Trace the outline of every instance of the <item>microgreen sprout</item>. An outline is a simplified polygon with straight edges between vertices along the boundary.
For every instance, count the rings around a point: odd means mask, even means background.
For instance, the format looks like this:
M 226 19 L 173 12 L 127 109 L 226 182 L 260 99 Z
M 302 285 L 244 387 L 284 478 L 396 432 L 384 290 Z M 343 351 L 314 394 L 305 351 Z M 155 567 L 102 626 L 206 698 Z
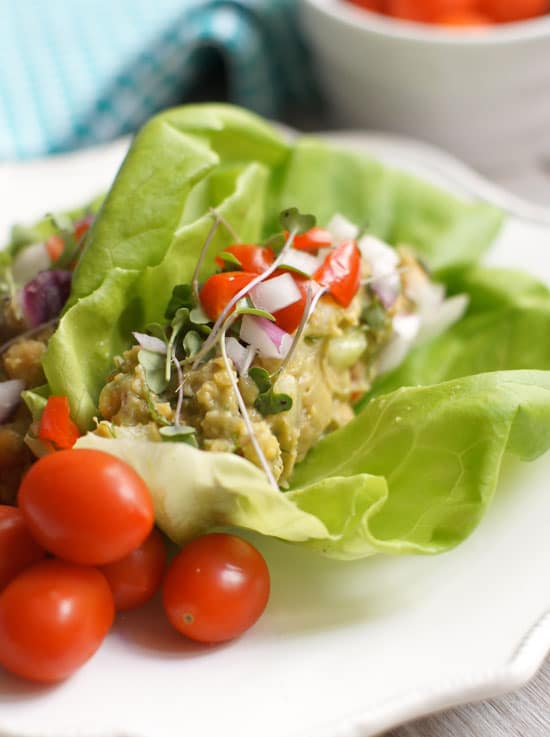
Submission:
M 235 374 L 231 366 L 227 355 L 225 337 L 228 330 L 232 324 L 239 316 L 231 315 L 225 322 L 219 335 L 220 347 L 222 359 L 238 404 L 240 412 L 246 427 L 251 442 L 257 457 L 271 486 L 278 491 L 279 488 L 268 462 L 262 450 L 255 434 L 251 419 L 239 388 Z
M 303 228 L 309 229 L 315 225 L 315 218 L 311 215 L 301 215 L 295 207 L 281 212 L 281 224 L 285 227 L 288 222 L 290 229 L 285 244 L 275 260 L 265 271 L 258 275 L 248 284 L 239 291 L 227 304 L 214 324 L 212 331 L 195 358 L 193 369 L 197 368 L 203 358 L 210 350 L 218 340 L 220 331 L 223 327 L 228 316 L 239 301 L 248 294 L 260 283 L 267 279 L 271 274 L 275 272 L 284 259 L 287 252 L 292 246 L 296 235 L 303 232 Z
M 254 403 L 255 409 L 264 416 L 276 414 L 290 410 L 293 403 L 292 399 L 288 394 L 280 393 L 275 393 L 273 385 L 272 378 L 264 368 L 258 367 L 253 367 L 249 373 L 250 377 L 257 386 L 259 394 Z
M 173 358 L 173 362 L 175 366 L 178 378 L 178 382 L 176 391 L 177 395 L 177 401 L 175 413 L 175 418 L 174 425 L 177 429 L 180 425 L 181 413 L 183 402 L 183 387 L 184 379 L 183 374 L 180 363 L 174 355 Z
M 202 268 L 211 243 L 221 222 L 217 211 L 214 216 L 214 220 L 199 254 L 198 258 L 192 279 L 192 291 L 195 304 L 198 304 L 199 300 L 199 275 Z

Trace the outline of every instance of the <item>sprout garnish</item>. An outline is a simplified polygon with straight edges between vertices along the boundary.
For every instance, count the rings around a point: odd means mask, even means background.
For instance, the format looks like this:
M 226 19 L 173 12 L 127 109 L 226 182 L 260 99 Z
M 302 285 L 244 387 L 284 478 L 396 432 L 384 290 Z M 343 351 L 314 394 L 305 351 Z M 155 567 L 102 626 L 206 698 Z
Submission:
M 301 215 L 296 207 L 281 212 L 280 220 L 283 227 L 289 226 L 288 236 L 282 249 L 270 267 L 256 277 L 247 285 L 240 290 L 227 304 L 214 324 L 212 331 L 195 358 L 193 369 L 197 368 L 203 358 L 215 344 L 218 340 L 220 331 L 234 306 L 256 286 L 274 273 L 284 259 L 287 252 L 292 246 L 296 235 L 312 228 L 315 224 L 315 219 L 313 215 Z
M 251 419 L 247 409 L 246 405 L 239 389 L 237 380 L 229 362 L 226 350 L 225 337 L 228 330 L 236 319 L 238 319 L 238 315 L 231 315 L 226 321 L 223 326 L 219 337 L 221 354 L 224 365 L 232 386 L 233 391 L 237 400 L 238 406 L 256 455 L 269 482 L 278 492 L 279 488 L 268 462 L 262 450 L 255 434 Z

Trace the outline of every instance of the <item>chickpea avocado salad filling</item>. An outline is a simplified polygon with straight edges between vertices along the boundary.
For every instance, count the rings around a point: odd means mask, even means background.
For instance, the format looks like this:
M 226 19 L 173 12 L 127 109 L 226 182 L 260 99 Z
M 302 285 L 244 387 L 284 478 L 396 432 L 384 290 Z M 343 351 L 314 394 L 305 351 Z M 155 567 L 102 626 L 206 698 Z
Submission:
M 376 376 L 398 365 L 423 330 L 443 330 L 463 315 L 467 300 L 462 294 L 445 302 L 443 288 L 433 283 L 422 265 L 405 246 L 397 250 L 368 234 L 359 237 L 359 229 L 341 215 L 334 215 L 326 229 L 313 226 L 314 218 L 291 208 L 280 215 L 283 232 L 266 241 L 283 243 L 278 256 L 270 245 L 230 244 L 216 259 L 218 270 L 199 286 L 197 269 L 191 284 L 176 285 L 165 312 L 166 324 L 151 325 L 146 333 L 133 333 L 138 344 L 115 359 L 116 369 L 99 395 L 97 435 L 108 438 L 140 438 L 157 441 L 189 443 L 206 451 L 236 453 L 263 469 L 271 485 L 287 487 L 295 466 L 324 435 L 350 422 L 354 418 L 353 403 L 367 392 Z M 213 213 L 213 228 L 203 250 L 207 249 L 215 228 L 226 227 L 232 236 L 235 228 Z
M 550 290 L 527 273 L 481 264 L 504 223 L 502 213 L 482 203 L 468 202 L 367 156 L 308 136 L 291 141 L 257 116 L 227 105 L 192 105 L 163 112 L 151 120 L 136 137 L 108 193 L 90 209 L 51 223 L 27 240 L 28 255 L 41 255 L 41 267 L 21 278 L 14 238 L 4 260 L 0 401 L 0 483 L 5 500 L 14 502 L 19 481 L 34 456 L 54 456 L 61 449 L 94 449 L 131 465 L 151 493 L 156 525 L 177 544 L 218 528 L 243 528 L 347 560 L 376 554 L 441 553 L 462 542 L 476 527 L 492 501 L 506 452 L 531 461 L 550 447 Z M 49 284 L 34 322 L 29 322 L 25 283 Z M 47 254 L 50 235 L 61 237 L 56 258 Z M 85 238 L 74 236 L 82 218 L 88 218 Z

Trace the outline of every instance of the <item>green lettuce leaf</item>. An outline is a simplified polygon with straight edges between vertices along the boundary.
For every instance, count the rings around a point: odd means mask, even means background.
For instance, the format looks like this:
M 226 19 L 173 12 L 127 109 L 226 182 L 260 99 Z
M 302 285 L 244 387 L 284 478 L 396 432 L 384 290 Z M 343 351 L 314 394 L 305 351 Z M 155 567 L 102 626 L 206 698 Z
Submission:
M 112 368 L 112 359 L 131 344 L 131 333 L 161 319 L 173 286 L 191 278 L 199 252 L 212 222 L 209 209 L 215 206 L 237 231 L 242 240 L 256 241 L 277 229 L 278 211 L 290 205 L 316 213 L 323 224 L 337 211 L 360 223 L 369 222 L 371 231 L 394 242 L 407 241 L 419 249 L 436 269 L 456 269 L 472 263 L 488 246 L 501 225 L 501 214 L 488 206 L 465 203 L 414 178 L 392 170 L 372 160 L 307 138 L 292 145 L 257 116 L 227 105 L 194 105 L 167 111 L 152 119 L 138 134 L 102 206 L 75 272 L 71 297 L 44 359 L 44 369 L 52 392 L 68 396 L 74 418 L 83 430 L 91 427 L 101 387 Z M 213 269 L 215 253 L 222 251 L 232 239 L 221 227 L 204 266 L 204 275 Z
M 314 213 L 321 224 L 326 224 L 336 211 L 360 226 L 364 226 L 373 234 L 395 245 L 402 243 L 413 245 L 434 271 L 443 274 L 459 270 L 478 261 L 498 233 L 502 223 L 502 212 L 481 203 L 468 204 L 415 177 L 388 167 L 366 156 L 332 147 L 319 140 L 305 138 L 295 143 L 283 175 L 275 178 L 273 204 L 267 226 L 274 230 L 276 214 L 283 209 L 294 205 L 302 211 Z
M 164 444 L 123 439 L 107 440 L 90 434 L 78 441 L 78 447 L 95 448 L 116 455 L 132 465 L 148 484 L 154 500 L 157 523 L 176 543 L 216 526 L 238 526 L 312 547 L 333 558 L 357 559 L 376 553 L 440 553 L 458 544 L 475 528 L 493 497 L 505 451 L 530 461 L 550 448 L 550 371 L 493 372 L 428 387 L 401 389 L 372 401 L 350 424 L 321 441 L 298 467 L 288 494 L 271 489 L 260 470 L 239 456 L 204 452 L 183 444 Z
M 376 382 L 372 392 L 363 399 L 359 406 L 365 405 L 373 396 L 391 392 L 402 386 L 428 385 L 474 374 L 492 371 L 527 369 L 550 370 L 550 290 L 528 274 L 513 270 L 478 267 L 453 279 L 452 289 L 469 294 L 470 304 L 467 315 L 442 335 L 413 351 L 398 369 Z

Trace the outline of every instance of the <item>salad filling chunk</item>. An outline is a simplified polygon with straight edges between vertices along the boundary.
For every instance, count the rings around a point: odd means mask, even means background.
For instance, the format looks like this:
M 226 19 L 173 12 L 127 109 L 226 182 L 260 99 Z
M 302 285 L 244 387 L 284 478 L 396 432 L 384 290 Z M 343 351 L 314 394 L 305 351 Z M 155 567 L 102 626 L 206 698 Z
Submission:
M 83 247 L 85 237 L 93 222 L 94 214 L 80 214 L 73 216 L 50 216 L 33 228 L 14 226 L 9 248 L 0 253 L 0 503 L 13 502 L 22 477 L 35 457 L 25 440 L 33 423 L 31 414 L 21 399 L 21 392 L 43 386 L 46 382 L 42 362 L 48 342 L 55 329 L 58 318 L 70 294 L 73 270 Z
M 293 209 L 281 213 L 281 225 L 287 229 L 270 240 L 280 243 L 279 254 L 269 245 L 231 244 L 216 259 L 217 270 L 204 281 L 176 286 L 165 310 L 166 323 L 151 325 L 146 333 L 133 332 L 137 344 L 115 359 L 115 367 L 99 396 L 98 436 L 188 443 L 203 450 L 238 454 L 263 469 L 273 486 L 287 487 L 295 466 L 323 436 L 352 421 L 354 403 L 368 391 L 377 376 L 398 366 L 424 332 L 441 331 L 461 317 L 468 303 L 464 295 L 445 301 L 445 288 L 433 282 L 426 268 L 406 246 L 394 249 L 379 239 L 359 232 L 359 228 L 337 213 L 326 228 L 310 227 L 314 219 Z

